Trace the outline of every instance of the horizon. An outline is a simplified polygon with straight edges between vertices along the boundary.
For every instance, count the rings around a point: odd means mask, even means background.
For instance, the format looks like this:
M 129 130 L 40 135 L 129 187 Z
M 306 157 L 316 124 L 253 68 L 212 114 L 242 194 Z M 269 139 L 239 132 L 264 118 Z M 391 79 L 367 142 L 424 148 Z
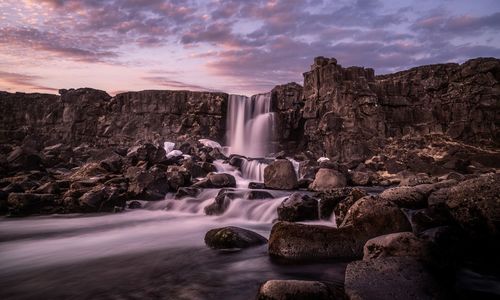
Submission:
M 215 0 L 211 1 L 189 0 L 164 1 L 156 0 L 97 1 L 93 0 L 63 0 L 19 1 L 8 0 L 0 3 L 0 90 L 11 92 L 26 92 L 55 93 L 59 90 L 86 86 L 105 91 L 111 95 L 129 91 L 152 90 L 182 90 L 220 92 L 231 94 L 251 95 L 268 91 L 277 85 L 293 82 L 302 83 L 302 76 L 316 56 L 335 57 L 342 66 L 359 66 L 373 68 L 378 76 L 424 65 L 443 63 L 461 63 L 477 57 L 500 57 L 500 38 L 496 34 L 500 28 L 500 2 L 491 0 L 475 1 L 447 1 L 437 4 L 432 1 L 340 1 L 333 4 L 318 0 L 270 1 Z

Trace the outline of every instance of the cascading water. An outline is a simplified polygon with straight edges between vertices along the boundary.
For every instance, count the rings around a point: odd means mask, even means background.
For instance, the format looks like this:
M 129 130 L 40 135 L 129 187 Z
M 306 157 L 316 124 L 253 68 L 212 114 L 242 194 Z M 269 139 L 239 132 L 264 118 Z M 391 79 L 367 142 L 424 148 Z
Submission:
M 229 154 L 237 154 L 252 158 L 259 157 L 265 157 L 272 150 L 270 141 L 272 137 L 274 128 L 274 114 L 271 110 L 271 93 L 253 95 L 251 98 L 245 96 L 235 95 L 230 95 L 228 109 L 227 130 L 228 150 Z M 242 178 L 260 182 L 264 181 L 264 168 L 268 165 L 257 160 L 250 160 L 246 159 L 242 162 L 241 168 Z
M 235 95 L 230 95 L 229 98 L 227 127 L 228 145 L 230 154 L 237 154 L 249 157 L 264 157 L 271 151 L 270 146 L 270 140 L 272 136 L 274 125 L 274 115 L 271 111 L 271 93 L 253 95 L 251 98 L 245 96 Z

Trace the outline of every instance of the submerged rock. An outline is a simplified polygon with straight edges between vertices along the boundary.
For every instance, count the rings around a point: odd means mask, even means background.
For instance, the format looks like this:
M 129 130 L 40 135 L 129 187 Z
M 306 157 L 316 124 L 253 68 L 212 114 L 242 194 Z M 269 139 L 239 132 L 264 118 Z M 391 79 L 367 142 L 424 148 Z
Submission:
M 334 296 L 334 292 L 324 283 L 316 281 L 292 280 L 269 280 L 260 287 L 257 297 L 258 300 L 286 300 L 290 299 L 299 300 L 307 300 L 311 299 L 320 300 L 329 300 L 338 299 Z
M 261 245 L 267 243 L 267 239 L 260 235 L 252 231 L 237 227 L 231 226 L 227 226 L 229 227 L 218 228 L 210 230 L 206 233 L 204 241 L 207 246 L 214 249 L 223 249 L 246 248 Z
M 442 298 L 442 293 L 438 288 L 435 280 L 431 275 L 417 259 L 410 257 L 388 257 L 376 259 L 351 262 L 347 267 L 345 278 L 345 292 L 349 299 L 437 299 Z
M 273 189 L 281 189 L 288 190 L 296 188 L 298 185 L 296 174 L 292 163 L 286 159 L 277 159 L 270 163 L 264 170 L 264 183 L 266 188 Z
M 193 187 L 206 188 L 217 188 L 232 187 L 236 187 L 236 181 L 234 177 L 232 175 L 224 173 L 211 173 L 204 179 L 194 184 L 193 183 Z
M 288 221 L 292 222 L 299 221 L 311 220 L 315 220 L 319 219 L 318 212 L 318 200 L 302 193 L 297 192 L 292 194 L 289 198 L 287 198 L 279 205 L 277 209 L 278 215 L 278 219 L 282 221 Z

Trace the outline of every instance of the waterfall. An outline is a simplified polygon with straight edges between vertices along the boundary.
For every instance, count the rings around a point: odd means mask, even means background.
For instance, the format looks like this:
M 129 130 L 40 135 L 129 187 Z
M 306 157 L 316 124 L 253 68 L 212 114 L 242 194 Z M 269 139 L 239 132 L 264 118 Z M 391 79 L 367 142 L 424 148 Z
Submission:
M 272 136 L 274 125 L 274 115 L 271 111 L 271 93 L 253 95 L 251 98 L 245 96 L 233 95 L 229 95 L 227 127 L 228 149 L 230 154 L 238 154 L 250 157 L 264 157 L 272 150 L 270 146 L 270 140 Z

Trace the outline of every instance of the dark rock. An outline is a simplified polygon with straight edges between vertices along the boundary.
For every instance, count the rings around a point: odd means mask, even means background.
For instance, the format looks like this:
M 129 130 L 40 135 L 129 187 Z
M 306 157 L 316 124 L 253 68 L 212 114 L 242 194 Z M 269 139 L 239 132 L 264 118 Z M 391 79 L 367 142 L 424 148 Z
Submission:
M 165 195 L 169 190 L 169 184 L 167 180 L 167 175 L 163 171 L 158 168 L 154 167 L 148 170 L 140 167 L 129 167 L 126 172 L 126 176 L 129 180 L 129 184 L 128 191 L 131 195 L 131 196 L 141 198 L 147 200 L 154 200 L 163 199 Z
M 221 228 L 213 229 L 207 232 L 205 236 L 205 244 L 211 248 L 218 249 L 223 249 L 246 248 L 261 245 L 267 243 L 267 239 L 256 233 L 242 228 L 230 226 Z
M 161 163 L 166 160 L 166 153 L 163 147 L 156 147 L 155 145 L 148 143 L 130 148 L 127 154 L 127 158 L 131 160 L 140 161 L 144 161 L 152 165 L 156 164 Z
M 288 221 L 292 222 L 299 221 L 311 220 L 315 220 L 319 219 L 318 212 L 318 200 L 307 195 L 295 192 L 289 197 L 284 200 L 277 209 L 278 215 L 278 219 L 282 221 Z
M 411 231 L 411 227 L 401 210 L 389 202 L 371 196 L 361 198 L 351 208 L 342 224 L 339 228 L 283 222 L 279 222 L 272 227 L 269 243 L 269 252 L 272 256 L 294 260 L 308 260 L 342 258 L 357 258 L 363 256 L 363 245 L 370 239 L 381 235 L 398 232 Z
M 442 292 L 437 286 L 436 281 L 420 262 L 414 258 L 410 257 L 387 257 L 371 260 L 356 261 L 351 263 L 347 266 L 345 278 L 345 292 L 349 299 L 438 299 L 443 297 Z
M 33 192 L 37 194 L 59 194 L 60 192 L 60 188 L 58 183 L 56 182 L 48 182 L 40 186 L 36 189 Z
M 293 189 L 297 187 L 297 177 L 293 165 L 289 160 L 285 159 L 277 159 L 268 165 L 264 170 L 264 181 L 266 188 L 273 189 L 282 189 L 286 190 Z
M 453 219 L 470 235 L 475 238 L 497 238 L 500 234 L 500 174 L 484 175 L 478 178 L 464 181 L 449 189 L 447 198 L 445 204 Z
M 180 199 L 184 197 L 195 197 L 200 194 L 201 190 L 199 188 L 191 187 L 182 187 L 178 189 L 175 195 L 176 200 L 177 199 Z
M 166 178 L 169 186 L 171 190 L 176 191 L 180 188 L 180 187 L 189 185 L 191 182 L 191 175 L 187 169 L 183 166 L 179 166 L 171 165 L 172 166 L 168 166 L 166 173 Z
M 236 187 L 236 181 L 234 177 L 232 175 L 224 173 L 211 173 L 204 179 L 194 184 L 193 183 L 193 187 L 204 188 L 217 188 L 232 187 Z
M 8 197 L 7 203 L 9 211 L 12 215 L 23 215 L 43 213 L 47 208 L 52 208 L 55 203 L 55 199 L 54 195 L 50 194 L 39 194 L 17 193 L 10 193 Z
M 249 189 L 265 189 L 266 187 L 264 183 L 256 182 L 250 182 L 248 186 Z
M 36 170 L 40 170 L 43 168 L 42 164 L 42 160 L 39 155 L 32 150 L 27 150 L 20 147 L 16 147 L 9 154 L 6 159 L 8 165 L 8 169 L 12 172 L 23 171 Z
M 311 184 L 309 188 L 315 191 L 326 191 L 335 189 L 345 187 L 347 183 L 345 176 L 341 173 L 333 169 L 320 168 L 317 173 L 314 180 Z
M 142 208 L 142 206 L 141 202 L 137 201 L 134 200 L 129 203 L 128 204 L 128 209 L 138 209 Z
M 115 190 L 111 188 L 104 186 L 98 186 L 82 195 L 79 199 L 79 203 L 83 210 L 89 212 L 99 212 L 103 211 L 112 212 L 115 210 L 115 207 L 124 207 L 126 203 L 126 195 L 120 194 Z
M 239 168 L 241 168 L 241 167 L 243 163 L 246 159 L 244 156 L 232 154 L 229 158 L 229 164 L 232 166 Z
M 220 215 L 224 213 L 230 205 L 230 201 L 235 198 L 236 195 L 232 189 L 228 189 L 224 188 L 219 191 L 218 194 L 212 203 L 204 208 L 205 214 L 208 215 Z
M 272 194 L 266 191 L 253 190 L 255 191 L 250 191 L 246 193 L 245 198 L 249 200 L 270 199 L 273 199 L 274 197 Z
M 451 225 L 453 223 L 452 219 L 447 210 L 435 206 L 431 207 L 417 210 L 411 210 L 407 212 L 414 233 L 419 233 L 428 229 L 435 227 L 447 225 Z
M 371 184 L 371 178 L 369 173 L 368 172 L 354 171 L 351 175 L 350 179 L 353 185 L 362 186 L 366 186 Z
M 337 299 L 334 295 L 329 286 L 321 282 L 315 281 L 291 280 L 268 280 L 260 288 L 257 297 L 258 300 L 283 300 L 287 299 L 306 300 L 312 299 L 321 300 L 328 300 Z
M 418 237 L 414 234 L 410 232 L 401 232 L 399 233 L 395 233 L 379 236 L 371 239 L 367 241 L 364 247 L 364 253 L 363 260 L 375 259 L 383 257 L 404 256 L 409 256 L 428 260 L 429 258 L 430 245 L 428 241 Z
M 319 204 L 319 208 L 320 218 L 324 220 L 329 220 L 332 218 L 332 214 L 335 214 L 336 223 L 341 224 L 349 208 L 358 200 L 363 197 L 368 195 L 365 191 L 355 188 L 341 188 L 337 189 L 331 190 L 324 192 L 320 192 L 315 195 L 320 199 Z

